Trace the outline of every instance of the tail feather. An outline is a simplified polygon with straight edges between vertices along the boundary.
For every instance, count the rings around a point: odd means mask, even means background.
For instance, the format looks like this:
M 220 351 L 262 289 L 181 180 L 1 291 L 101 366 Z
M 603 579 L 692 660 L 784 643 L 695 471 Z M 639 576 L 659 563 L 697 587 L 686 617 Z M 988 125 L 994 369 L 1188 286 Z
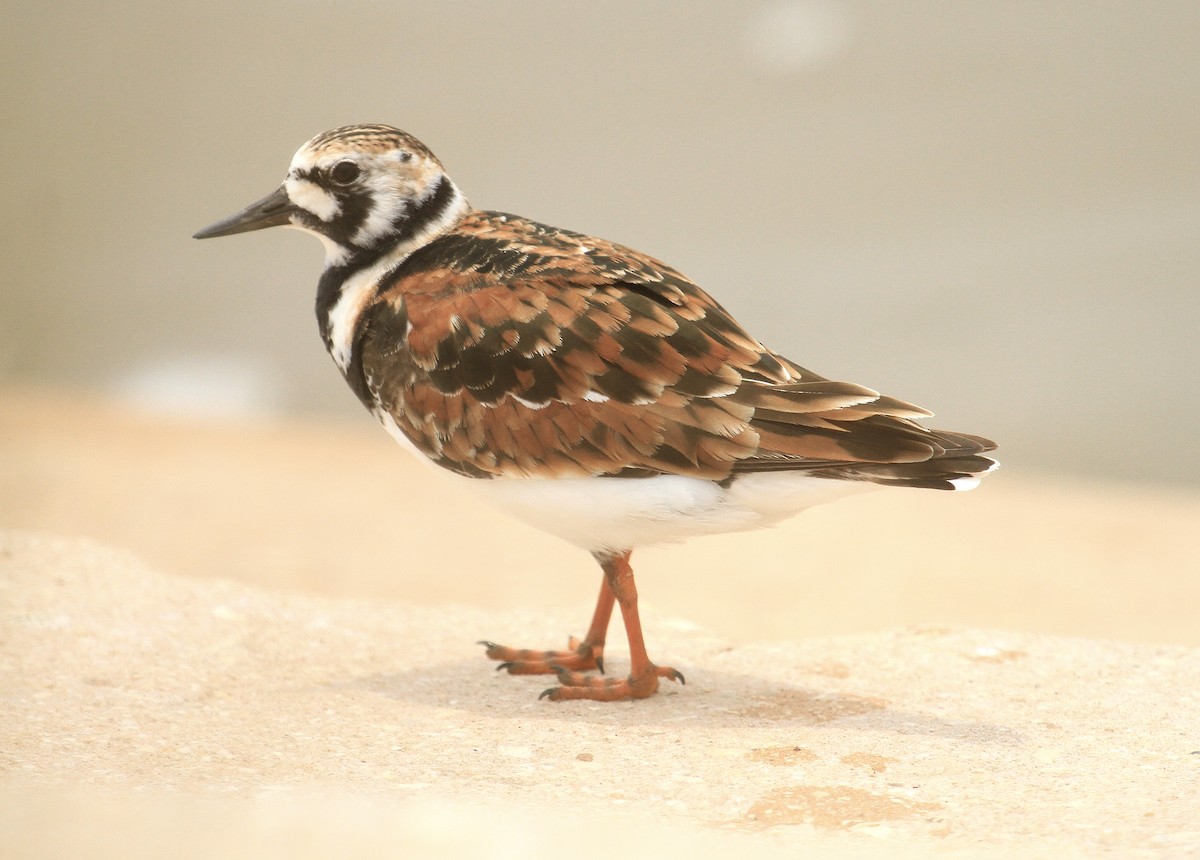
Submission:
M 923 463 L 871 464 L 852 464 L 813 470 L 812 475 L 847 480 L 861 480 L 884 485 L 959 491 L 971 489 L 977 486 L 981 477 L 997 468 L 999 464 L 995 459 L 977 454 L 941 457 Z
M 772 456 L 761 453 L 758 457 L 735 463 L 734 472 L 803 471 L 814 476 L 833 479 L 866 481 L 883 485 L 958 491 L 975 488 L 982 476 L 996 469 L 999 461 L 984 455 L 997 447 L 992 440 L 971 434 L 928 429 L 912 423 L 879 418 L 868 419 L 881 430 L 902 431 L 907 439 L 919 438 L 927 455 L 917 460 L 903 461 L 893 455 L 891 462 L 872 462 L 859 460 L 805 459 L 779 454 Z
M 789 371 L 792 382 L 744 384 L 731 397 L 740 405 L 754 408 L 749 426 L 759 435 L 759 446 L 753 456 L 732 463 L 731 475 L 759 472 L 798 471 L 818 477 L 869 482 L 886 485 L 952 490 L 971 489 L 981 477 L 999 466 L 996 460 L 984 454 L 997 448 L 992 440 L 976 435 L 927 428 L 916 420 L 933 414 L 911 403 L 880 394 L 864 386 L 828 380 L 774 353 L 773 357 Z

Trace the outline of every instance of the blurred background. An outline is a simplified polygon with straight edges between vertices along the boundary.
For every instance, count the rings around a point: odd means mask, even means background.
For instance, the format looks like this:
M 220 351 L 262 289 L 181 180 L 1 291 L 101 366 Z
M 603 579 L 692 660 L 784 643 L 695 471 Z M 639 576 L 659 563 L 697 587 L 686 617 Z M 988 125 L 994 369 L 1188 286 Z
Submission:
M 354 122 L 386 122 L 413 132 L 435 150 L 472 203 L 615 239 L 671 262 L 716 296 L 765 342 L 824 375 L 857 381 L 935 409 L 940 426 L 985 434 L 1001 441 L 1007 470 L 1200 486 L 1195 442 L 1200 386 L 1200 4 L 1188 2 L 853 2 L 849 0 L 740 0 L 736 2 L 283 2 L 175 4 L 9 0 L 3 11 L 3 279 L 0 283 L 0 381 L 87 388 L 157 410 L 207 416 L 319 414 L 369 422 L 321 348 L 311 310 L 322 250 L 312 238 L 281 230 L 200 244 L 189 234 L 274 189 L 295 149 L 321 129 Z

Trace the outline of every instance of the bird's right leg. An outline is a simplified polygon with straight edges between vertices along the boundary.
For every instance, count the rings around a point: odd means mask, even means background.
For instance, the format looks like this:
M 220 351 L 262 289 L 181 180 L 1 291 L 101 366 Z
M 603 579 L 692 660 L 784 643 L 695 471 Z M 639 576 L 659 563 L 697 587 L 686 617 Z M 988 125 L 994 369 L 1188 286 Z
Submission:
M 592 620 L 585 638 L 581 641 L 574 637 L 569 638 L 568 650 L 538 650 L 509 648 L 489 641 L 480 641 L 486 648 L 486 656 L 491 659 L 502 661 L 496 670 L 505 670 L 510 674 L 553 674 L 563 670 L 579 671 L 597 669 L 603 673 L 603 651 L 606 635 L 614 604 L 615 597 L 606 577 L 602 581 Z

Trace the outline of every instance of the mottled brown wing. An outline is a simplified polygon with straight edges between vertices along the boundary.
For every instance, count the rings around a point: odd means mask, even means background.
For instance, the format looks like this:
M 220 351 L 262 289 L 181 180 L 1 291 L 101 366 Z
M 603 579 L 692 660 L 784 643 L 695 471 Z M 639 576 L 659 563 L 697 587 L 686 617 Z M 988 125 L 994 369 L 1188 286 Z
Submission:
M 672 268 L 621 246 L 507 216 L 480 213 L 456 232 L 432 244 L 399 269 L 366 316 L 360 357 L 367 390 L 413 443 L 435 462 L 465 475 L 531 477 L 674 473 L 722 479 L 737 470 L 813 468 L 845 463 L 905 463 L 926 461 L 945 449 L 911 419 L 928 413 L 854 384 L 827 381 L 771 353 L 747 333 L 712 298 Z

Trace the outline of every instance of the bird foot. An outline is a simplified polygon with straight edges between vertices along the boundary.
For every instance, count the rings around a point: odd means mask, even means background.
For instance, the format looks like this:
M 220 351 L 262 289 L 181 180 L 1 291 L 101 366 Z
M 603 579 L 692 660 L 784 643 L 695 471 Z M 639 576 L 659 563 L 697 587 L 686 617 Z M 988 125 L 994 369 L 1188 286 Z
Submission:
M 604 673 L 603 654 L 603 643 L 594 645 L 571 636 L 567 650 L 537 650 L 509 648 L 483 639 L 478 643 L 486 647 L 486 657 L 502 662 L 496 668 L 514 675 L 543 674 L 559 673 L 563 670 L 584 671 L 594 669 Z
M 637 675 L 631 674 L 623 679 L 599 678 L 572 671 L 564 667 L 557 672 L 560 686 L 547 689 L 538 697 L 558 701 L 573 699 L 585 699 L 601 701 L 647 698 L 657 691 L 659 685 L 658 678 L 663 677 L 686 684 L 684 676 L 674 668 L 649 665 L 648 670 Z

